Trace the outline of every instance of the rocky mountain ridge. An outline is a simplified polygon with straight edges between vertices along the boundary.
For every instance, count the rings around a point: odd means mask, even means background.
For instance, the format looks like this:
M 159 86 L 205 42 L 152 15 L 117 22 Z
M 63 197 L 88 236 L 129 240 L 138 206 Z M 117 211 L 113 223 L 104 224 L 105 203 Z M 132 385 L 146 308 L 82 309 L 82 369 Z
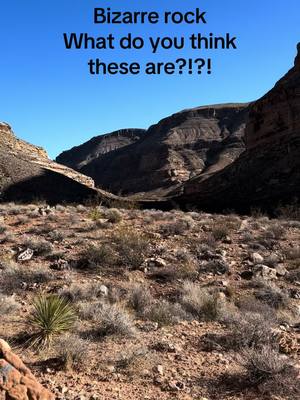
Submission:
M 104 135 L 104 139 L 100 142 L 100 136 L 84 144 L 61 154 L 56 160 L 61 163 L 71 166 L 82 173 L 92 177 L 97 186 L 115 193 L 132 194 L 147 192 L 159 197 L 175 186 L 183 183 L 192 177 L 202 173 L 221 169 L 232 162 L 244 149 L 243 139 L 249 104 L 223 104 L 185 110 L 166 118 L 142 133 L 137 140 L 125 145 L 118 145 L 111 151 L 107 151 L 106 141 L 114 139 L 115 133 Z M 118 137 L 119 143 L 123 141 L 124 134 Z

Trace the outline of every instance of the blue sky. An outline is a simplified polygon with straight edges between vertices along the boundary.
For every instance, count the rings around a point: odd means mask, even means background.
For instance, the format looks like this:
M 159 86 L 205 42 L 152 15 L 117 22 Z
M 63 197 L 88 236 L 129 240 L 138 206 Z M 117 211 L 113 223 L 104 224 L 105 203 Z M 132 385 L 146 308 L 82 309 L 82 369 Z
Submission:
M 300 40 L 300 0 L 253 0 L 249 1 L 235 0 L 172 0 L 114 0 L 110 1 L 84 0 L 53 0 L 49 1 L 31 0 L 2 0 L 1 5 L 0 44 L 0 82 L 1 86 L 0 107 L 0 120 L 10 123 L 18 136 L 32 143 L 43 146 L 52 158 L 62 151 L 100 134 L 127 127 L 145 128 L 166 116 L 183 109 L 207 104 L 250 101 L 260 97 L 292 66 L 297 44 Z M 86 32 L 96 36 L 104 36 L 111 32 L 117 37 L 129 32 L 145 37 L 149 35 L 186 35 L 196 33 L 223 35 L 228 32 L 238 37 L 238 49 L 207 52 L 166 50 L 153 56 L 148 48 L 140 51 L 68 51 L 64 49 L 63 32 Z M 134 76 L 92 76 L 88 74 L 87 61 L 91 58 L 98 58 L 108 61 L 166 61 L 178 58 L 198 58 L 205 55 L 213 58 L 213 71 L 212 75 Z M 113 10 L 156 10 L 161 12 L 169 10 L 192 10 L 198 7 L 207 12 L 207 25 L 141 25 L 137 26 L 93 25 L 93 7 L 109 7 Z

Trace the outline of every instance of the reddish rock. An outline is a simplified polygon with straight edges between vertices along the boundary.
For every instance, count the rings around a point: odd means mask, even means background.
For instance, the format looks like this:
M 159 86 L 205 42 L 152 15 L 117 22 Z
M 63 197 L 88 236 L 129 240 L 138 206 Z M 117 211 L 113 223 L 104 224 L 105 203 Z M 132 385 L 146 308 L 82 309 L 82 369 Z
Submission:
M 38 382 L 30 371 L 16 354 L 14 354 L 8 344 L 4 341 L 0 339 L 0 394 L 3 398 L 13 400 L 54 400 L 54 396 Z

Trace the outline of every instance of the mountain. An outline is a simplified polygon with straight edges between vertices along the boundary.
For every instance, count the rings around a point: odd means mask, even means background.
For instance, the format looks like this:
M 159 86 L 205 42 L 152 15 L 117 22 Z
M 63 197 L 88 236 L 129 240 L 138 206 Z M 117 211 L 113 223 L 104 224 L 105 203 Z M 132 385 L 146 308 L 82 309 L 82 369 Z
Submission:
M 146 130 L 142 129 L 123 129 L 107 134 L 98 136 L 93 138 L 82 145 L 74 147 L 69 150 L 64 152 L 56 158 L 57 162 L 65 165 L 76 170 L 80 170 L 84 166 L 101 156 L 115 150 L 129 145 L 136 142 L 145 134 Z
M 31 201 L 35 199 L 43 199 L 49 202 L 70 202 L 83 201 L 96 196 L 102 197 L 104 200 L 112 197 L 110 195 L 102 191 L 95 189 L 93 180 L 90 178 L 71 169 L 51 161 L 48 157 L 46 152 L 41 148 L 30 144 L 17 138 L 8 124 L 4 123 L 0 123 L 0 200 Z
M 195 176 L 205 173 L 212 173 L 221 169 L 234 161 L 244 150 L 244 144 L 243 137 L 250 104 L 224 104 L 190 109 L 182 111 L 164 119 L 157 124 L 150 127 L 147 131 L 135 130 L 124 130 L 97 137 L 58 156 L 56 161 L 76 169 L 82 173 L 93 178 L 97 186 L 115 193 L 130 194 L 146 194 L 147 197 L 158 198 L 165 195 L 173 188 Z
M 246 151 L 237 158 L 233 163 L 217 173 L 204 179 L 200 176 L 190 180 L 183 185 L 177 193 L 173 192 L 171 200 L 184 206 L 188 204 L 203 208 L 214 210 L 219 210 L 227 208 L 238 209 L 243 211 L 256 206 L 272 209 L 280 202 L 290 202 L 295 198 L 300 199 L 300 44 L 297 45 L 298 53 L 294 63 L 294 67 L 277 83 L 274 88 L 259 100 L 251 105 L 245 135 Z

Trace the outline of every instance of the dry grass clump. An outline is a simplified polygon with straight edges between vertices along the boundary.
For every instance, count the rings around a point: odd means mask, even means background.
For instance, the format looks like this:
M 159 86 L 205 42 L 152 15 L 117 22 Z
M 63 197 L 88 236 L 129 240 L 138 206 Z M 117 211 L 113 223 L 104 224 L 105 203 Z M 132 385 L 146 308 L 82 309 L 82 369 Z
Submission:
M 185 310 L 196 318 L 200 320 L 205 320 L 210 321 L 219 319 L 222 315 L 224 311 L 225 304 L 225 300 L 220 297 L 218 293 L 211 293 L 206 289 L 195 283 L 191 282 L 185 282 L 184 285 L 182 295 L 180 301 Z
M 259 300 L 265 303 L 269 306 L 276 309 L 283 308 L 288 308 L 290 304 L 290 300 L 287 292 L 281 289 L 275 284 L 273 282 L 269 282 L 261 280 L 256 280 L 258 289 L 255 293 L 255 297 Z
M 76 284 L 71 284 L 71 286 L 67 288 L 62 289 L 59 293 L 60 296 L 65 298 L 69 301 L 75 303 L 84 300 L 90 300 L 95 299 L 99 297 L 102 297 L 103 293 L 101 290 L 101 285 L 100 283 L 96 283 L 78 284 L 74 283 Z
M 276 214 L 277 214 L 279 218 L 283 219 L 300 221 L 300 205 L 298 199 L 294 199 L 291 203 L 292 204 L 283 205 L 279 205 L 277 209 L 276 210 Z
M 125 266 L 131 269 L 136 269 L 142 264 L 144 260 L 148 255 L 150 251 L 150 242 L 146 235 L 132 229 L 126 228 L 119 228 L 114 234 L 112 239 L 115 244 L 115 248 L 118 254 L 118 264 Z
M 86 319 L 91 319 L 98 325 L 94 328 L 93 333 L 97 336 L 106 336 L 111 335 L 126 336 L 130 337 L 136 335 L 136 330 L 133 319 L 123 307 L 119 304 L 107 304 L 102 302 L 98 302 L 92 304 L 84 305 L 81 312 L 82 317 Z
M 23 247 L 32 249 L 36 255 L 40 256 L 44 256 L 49 254 L 53 251 L 53 247 L 51 243 L 47 241 L 43 240 L 34 240 L 31 238 L 27 238 L 23 243 Z
M 190 319 L 190 316 L 179 303 L 172 303 L 164 299 L 154 299 L 150 292 L 147 288 L 141 286 L 137 286 L 132 289 L 129 300 L 129 304 L 136 312 L 139 318 L 156 322 L 161 326 L 166 325 L 172 325 L 184 320 Z
M 112 209 L 107 209 L 104 213 L 104 218 L 105 218 L 111 223 L 119 223 L 122 219 L 122 214 L 119 210 L 115 208 L 110 208 Z
M 7 230 L 7 226 L 3 224 L 0 223 L 0 234 L 4 234 Z
M 0 277 L 1 287 L 2 291 L 8 294 L 20 291 L 22 289 L 27 289 L 28 287 L 35 286 L 52 281 L 53 275 L 43 267 L 38 266 L 33 269 L 28 269 L 20 268 L 14 264 L 7 264 L 4 269 L 0 273 Z
M 19 308 L 19 305 L 15 299 L 14 296 L 7 296 L 3 294 L 0 293 L 0 315 L 1 317 L 9 314 L 14 312 L 15 311 Z
M 77 263 L 77 267 L 81 269 L 96 269 L 108 267 L 113 266 L 116 262 L 116 255 L 113 249 L 109 245 L 105 244 L 100 244 L 99 246 L 91 244 L 83 250 Z
M 80 338 L 76 335 L 71 333 L 67 333 L 57 338 L 55 345 L 55 349 L 58 357 L 62 365 L 65 370 L 74 370 L 76 371 L 84 369 L 84 365 L 87 361 L 88 356 L 89 352 L 89 342 Z
M 280 355 L 272 346 L 264 345 L 260 349 L 254 348 L 249 348 L 241 352 L 238 358 L 238 360 L 242 366 L 246 369 L 247 373 L 246 379 L 250 381 L 252 385 L 259 386 L 260 394 L 272 396 L 283 396 L 279 398 L 290 400 L 298 398 L 300 391 L 300 381 L 298 377 L 298 372 L 291 364 L 287 357 Z
M 167 237 L 169 236 L 180 235 L 184 234 L 185 232 L 189 230 L 194 226 L 194 222 L 192 218 L 187 216 L 185 218 L 181 218 L 169 223 L 161 225 L 159 230 L 161 234 Z

